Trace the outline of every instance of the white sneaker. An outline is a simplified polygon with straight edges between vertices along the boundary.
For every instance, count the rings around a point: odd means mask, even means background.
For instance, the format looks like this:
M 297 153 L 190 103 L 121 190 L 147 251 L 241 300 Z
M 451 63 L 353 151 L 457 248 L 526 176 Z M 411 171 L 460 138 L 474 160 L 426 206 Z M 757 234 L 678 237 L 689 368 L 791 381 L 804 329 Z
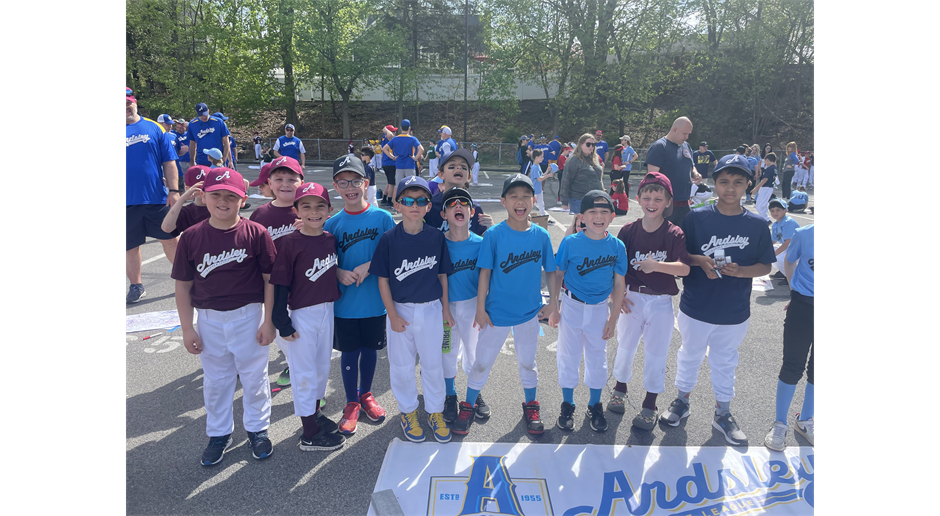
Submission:
M 798 420 L 799 414 L 797 414 L 797 419 L 795 424 L 795 428 L 796 432 L 802 435 L 812 445 L 814 445 L 814 418 L 804 421 Z
M 776 451 L 783 451 L 786 447 L 786 437 L 788 430 L 788 426 L 787 424 L 775 421 L 773 426 L 770 431 L 766 434 L 764 441 L 765 446 L 770 449 Z

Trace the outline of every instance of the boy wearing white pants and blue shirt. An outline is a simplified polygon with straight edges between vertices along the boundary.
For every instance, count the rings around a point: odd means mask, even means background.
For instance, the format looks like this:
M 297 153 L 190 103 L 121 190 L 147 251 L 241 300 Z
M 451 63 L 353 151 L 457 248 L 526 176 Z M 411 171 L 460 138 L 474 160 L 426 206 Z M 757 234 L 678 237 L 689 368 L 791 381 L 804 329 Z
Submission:
M 176 283 L 175 294 L 185 348 L 191 353 L 199 355 L 203 371 L 203 390 L 206 412 L 206 430 L 210 440 L 201 458 L 201 465 L 210 466 L 221 462 L 224 452 L 233 442 L 233 402 L 237 379 L 242 385 L 243 421 L 254 459 L 265 459 L 272 455 L 273 447 L 267 435 L 271 411 L 271 396 L 268 377 L 268 345 L 274 340 L 275 330 L 271 318 L 274 288 L 268 282 L 276 254 L 274 243 L 266 229 L 259 224 L 240 217 L 238 212 L 247 198 L 245 182 L 239 172 L 220 167 L 211 170 L 204 182 L 203 197 L 211 217 L 192 226 L 181 235 L 171 274 Z M 198 330 L 193 326 L 193 307 L 198 313 Z
M 640 412 L 633 418 L 632 426 L 648 431 L 655 427 L 657 410 L 656 397 L 665 390 L 666 363 L 675 321 L 672 296 L 679 294 L 675 276 L 685 276 L 689 273 L 688 256 L 684 234 L 681 229 L 664 218 L 672 214 L 672 189 L 670 179 L 658 172 L 650 172 L 642 179 L 636 198 L 643 213 L 643 218 L 621 228 L 618 237 L 625 246 L 630 265 L 625 276 L 626 294 L 619 307 L 623 313 L 618 323 L 618 349 L 614 364 L 614 375 L 617 382 L 608 405 L 609 410 L 621 414 L 625 412 L 624 399 L 627 393 L 627 384 L 632 380 L 634 360 L 641 336 L 644 342 L 643 384 L 646 394 Z
M 771 227 L 771 232 L 776 258 L 775 265 L 778 271 L 779 277 L 784 277 L 785 261 L 791 238 L 795 232 L 801 226 L 791 217 L 787 213 L 788 208 L 786 202 L 780 199 L 772 199 L 769 204 L 769 210 L 774 222 Z
M 713 424 L 731 445 L 746 444 L 747 438 L 730 413 L 730 403 L 734 395 L 735 371 L 738 361 L 738 348 L 746 335 L 749 321 L 752 278 L 769 274 L 774 258 L 769 229 L 764 219 L 742 207 L 740 202 L 753 175 L 744 156 L 734 154 L 720 158 L 713 175 L 718 200 L 716 204 L 693 210 L 683 220 L 681 226 L 685 236 L 691 271 L 685 279 L 677 323 L 683 341 L 677 356 L 676 384 L 679 396 L 660 417 L 661 421 L 671 426 L 677 426 L 683 418 L 688 417 L 690 394 L 697 382 L 700 366 L 707 352 L 711 373 L 711 381 L 716 400 L 716 408 Z
M 442 363 L 443 322 L 455 325 L 449 309 L 447 275 L 452 269 L 444 234 L 423 221 L 424 216 L 430 208 L 430 190 L 426 181 L 418 176 L 409 176 L 399 181 L 396 191 L 396 209 L 402 213 L 402 222 L 381 236 L 368 272 L 378 277 L 379 290 L 388 315 L 386 325 L 391 388 L 399 406 L 402 429 L 408 440 L 421 443 L 426 438 L 418 420 L 418 393 L 414 378 L 416 353 L 420 357 L 422 387 L 428 420 L 434 438 L 439 442 L 450 442 L 451 433 L 443 418 L 445 387 Z
M 558 428 L 567 431 L 573 430 L 574 390 L 578 383 L 582 353 L 585 366 L 584 383 L 590 390 L 588 413 L 591 428 L 598 432 L 606 431 L 607 425 L 600 396 L 608 377 L 607 340 L 613 337 L 619 316 L 620 301 L 624 294 L 624 275 L 627 270 L 627 257 L 623 243 L 608 233 L 607 228 L 615 216 L 613 199 L 601 190 L 591 190 L 582 198 L 579 215 L 569 228 L 569 232 L 575 231 L 581 223 L 585 224 L 584 230 L 565 237 L 560 244 L 555 260 L 563 280 L 561 310 L 555 309 L 549 317 L 549 325 L 559 327 L 557 350 L 558 381 L 563 393 L 563 400 L 557 423 Z M 615 299 L 613 311 L 608 306 L 609 298 Z

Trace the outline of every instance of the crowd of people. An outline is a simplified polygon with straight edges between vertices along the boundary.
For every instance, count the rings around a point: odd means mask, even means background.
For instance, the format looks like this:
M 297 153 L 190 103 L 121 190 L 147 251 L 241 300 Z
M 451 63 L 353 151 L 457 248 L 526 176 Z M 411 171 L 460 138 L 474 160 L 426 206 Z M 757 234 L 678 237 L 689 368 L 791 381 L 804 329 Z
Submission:
M 623 226 L 616 237 L 606 231 L 617 214 L 626 211 L 626 189 L 636 153 L 626 135 L 611 152 L 598 130 L 569 144 L 520 138 L 520 170 L 504 180 L 499 201 L 509 216 L 497 225 L 469 192 L 478 166 L 476 150 L 459 148 L 446 125 L 439 130 L 440 140 L 425 151 L 407 119 L 384 128 L 378 151 L 369 142 L 332 162 L 332 187 L 342 200 L 335 207 L 326 186 L 305 180 L 303 146 L 288 123 L 256 181 L 250 184 L 235 169 L 225 117 L 200 102 L 182 137 L 137 114 L 137 99 L 127 90 L 127 235 L 129 303 L 141 298 L 139 247 L 148 235 L 160 241 L 171 264 L 184 346 L 201 360 L 208 441 L 199 463 L 217 465 L 232 442 L 235 378 L 243 384 L 243 424 L 255 459 L 271 458 L 274 448 L 267 436 L 271 412 L 267 346 L 275 341 L 289 362 L 277 384 L 292 387 L 294 410 L 303 430 L 298 446 L 305 451 L 336 451 L 356 432 L 360 415 L 381 424 L 389 415 L 371 393 L 379 349 L 387 349 L 391 389 L 399 407 L 398 421 L 407 440 L 449 442 L 453 434 L 468 435 L 475 420 L 496 415 L 481 395 L 507 335 L 513 334 L 523 400 L 520 414 L 530 435 L 544 433 L 536 356 L 540 321 L 558 328 L 557 383 L 563 398 L 555 424 L 562 431 L 574 430 L 574 396 L 583 356 L 591 429 L 607 431 L 606 412 L 622 413 L 639 340 L 644 339 L 643 402 L 631 425 L 650 432 L 658 421 L 672 428 L 688 416 L 701 362 L 708 356 L 715 407 L 712 423 L 732 446 L 748 442 L 731 413 L 739 348 L 748 330 L 752 278 L 770 274 L 775 263 L 792 287 L 784 330 L 784 358 L 778 380 L 776 420 L 763 441 L 772 450 L 784 449 L 794 389 L 806 369 L 808 383 L 793 428 L 813 443 L 813 224 L 799 229 L 780 198 L 766 202 L 776 222 L 769 231 L 765 218 L 742 207 L 748 186 L 755 185 L 760 203 L 773 180 L 771 151 L 759 177 L 746 155 L 737 153 L 717 159 L 711 177 L 716 200 L 693 210 L 690 206 L 709 171 L 693 179 L 693 156 L 686 141 L 693 128 L 688 118 L 678 118 L 667 135 L 650 145 L 636 198 L 643 216 Z M 560 180 L 559 199 L 575 216 L 557 250 L 547 231 L 529 219 L 536 206 L 544 213 L 541 184 L 554 175 Z M 334 349 L 341 351 L 340 366 L 346 403 L 336 423 L 321 413 Z M 657 400 L 665 391 L 667 357 L 676 319 L 672 297 L 680 294 L 678 328 L 682 341 L 677 357 L 676 398 L 661 412 Z M 607 341 L 616 336 L 619 345 L 612 371 L 617 383 L 605 407 L 600 397 L 608 378 Z M 273 200 L 257 208 L 248 220 L 240 215 L 253 185 Z M 380 199 L 374 189 L 376 167 L 381 166 L 389 182 Z M 610 151 L 614 196 L 603 187 L 604 163 Z M 415 359 L 419 360 L 425 417 L 420 418 Z M 454 386 L 461 362 L 468 387 L 461 397 Z M 425 157 L 435 174 L 432 182 L 420 176 L 420 163 Z M 543 303 L 542 274 L 546 276 L 550 301 Z M 398 225 L 383 204 L 402 214 Z M 177 188 L 182 162 L 184 193 Z

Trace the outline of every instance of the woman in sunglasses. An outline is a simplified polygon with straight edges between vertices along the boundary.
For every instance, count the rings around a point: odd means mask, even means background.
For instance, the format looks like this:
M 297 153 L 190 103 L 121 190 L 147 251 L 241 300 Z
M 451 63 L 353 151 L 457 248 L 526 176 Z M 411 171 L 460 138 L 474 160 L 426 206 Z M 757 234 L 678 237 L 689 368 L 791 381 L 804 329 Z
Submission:
M 579 138 L 576 148 L 565 163 L 564 173 L 560 187 L 560 197 L 563 209 L 568 209 L 570 214 L 580 214 L 580 202 L 584 195 L 591 190 L 603 190 L 602 178 L 603 172 L 595 147 L 596 141 L 593 135 L 586 133 Z

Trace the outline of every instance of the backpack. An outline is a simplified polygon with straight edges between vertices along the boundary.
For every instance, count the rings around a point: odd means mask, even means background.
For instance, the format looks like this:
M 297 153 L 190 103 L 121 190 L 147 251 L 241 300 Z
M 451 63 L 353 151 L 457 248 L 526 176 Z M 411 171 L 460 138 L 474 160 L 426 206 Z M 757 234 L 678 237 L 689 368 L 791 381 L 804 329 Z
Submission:
M 516 156 L 517 164 L 521 165 L 523 164 L 522 151 L 521 147 L 520 146 L 517 150 Z

